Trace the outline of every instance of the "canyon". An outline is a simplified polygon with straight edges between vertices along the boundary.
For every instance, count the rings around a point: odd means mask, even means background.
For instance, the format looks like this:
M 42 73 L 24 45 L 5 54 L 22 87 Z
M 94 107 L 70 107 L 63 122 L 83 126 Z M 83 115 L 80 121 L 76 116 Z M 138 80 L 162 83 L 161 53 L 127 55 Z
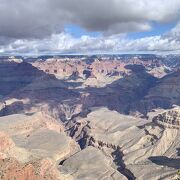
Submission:
M 171 56 L 164 57 L 154 56 L 131 56 L 107 56 L 62 56 L 29 58 L 15 57 L 1 57 L 0 66 L 0 179 L 5 180 L 9 179 L 28 180 L 97 180 L 120 180 L 126 179 L 133 180 L 176 179 L 180 178 L 178 174 L 180 167 L 180 72 L 179 57 L 175 57 L 173 62 Z

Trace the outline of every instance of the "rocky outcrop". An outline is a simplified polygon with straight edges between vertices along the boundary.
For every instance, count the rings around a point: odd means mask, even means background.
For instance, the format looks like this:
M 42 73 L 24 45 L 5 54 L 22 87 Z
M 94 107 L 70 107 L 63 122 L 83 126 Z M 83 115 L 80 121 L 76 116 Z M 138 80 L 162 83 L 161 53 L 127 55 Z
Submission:
M 130 116 L 122 115 L 114 111 L 111 111 L 105 108 L 98 108 L 93 110 L 86 116 L 88 117 L 75 121 L 74 127 L 71 123 L 69 130 L 71 135 L 78 140 L 82 148 L 85 149 L 89 146 L 93 146 L 109 157 L 111 157 L 111 160 L 115 162 L 115 167 L 119 172 L 129 179 L 134 179 L 136 176 L 140 179 L 148 178 L 153 180 L 154 178 L 173 177 L 178 167 L 178 157 L 177 150 L 179 142 L 179 131 L 176 129 L 170 129 L 151 121 L 151 118 L 147 121 Z M 172 157 L 177 160 L 177 161 L 172 168 L 167 161 L 161 160 L 160 156 L 169 157 L 166 159 L 171 159 Z M 168 164 L 168 167 L 160 166 L 153 161 L 151 161 L 151 157 L 157 157 L 157 161 L 162 164 Z M 156 173 L 152 176 L 152 171 Z M 142 172 L 141 169 L 145 169 Z
M 34 66 L 43 71 L 49 74 L 54 74 L 57 78 L 62 79 L 76 80 L 81 79 L 80 82 L 83 82 L 84 87 L 85 86 L 95 86 L 100 87 L 98 86 L 103 86 L 112 82 L 118 78 L 122 77 L 128 72 L 124 67 L 125 65 L 126 64 L 118 61 L 111 61 L 105 60 L 101 61 L 97 59 L 93 61 L 90 64 L 88 61 L 84 60 L 69 60 L 53 59 L 49 59 L 49 60 L 42 62 L 34 62 L 33 65 Z
M 59 78 L 66 78 L 78 73 L 78 76 L 75 77 L 87 78 L 93 75 L 96 79 L 99 75 L 110 76 L 115 76 L 124 75 L 129 71 L 124 67 L 128 64 L 138 65 L 142 65 L 148 69 L 158 68 L 159 67 L 164 65 L 157 59 L 153 59 L 131 58 L 120 58 L 122 59 L 118 60 L 115 58 L 110 59 L 108 58 L 102 58 L 92 57 L 91 61 L 88 60 L 90 59 L 81 59 L 75 58 L 70 59 L 52 58 L 45 61 L 37 61 L 33 63 L 34 66 L 42 70 L 47 73 L 52 74 Z M 88 72 L 89 76 L 84 72 Z
M 136 69 L 131 67 L 132 71 L 133 72 L 129 75 L 121 79 L 119 79 L 111 84 L 103 88 L 88 88 L 87 91 L 89 94 L 86 99 L 85 104 L 86 107 L 92 106 L 96 107 L 103 106 L 107 107 L 110 109 L 115 110 L 121 113 L 128 114 L 132 111 L 136 111 L 138 107 L 138 104 L 148 92 L 150 88 L 151 88 L 156 85 L 156 78 L 155 78 L 147 73 L 142 69 L 138 65 L 137 70 L 134 70 Z M 141 111 L 138 109 L 141 113 L 143 109 L 144 108 L 141 108 Z M 145 114 L 147 113 L 143 113 L 141 114 Z
M 60 102 L 64 100 L 69 98 L 74 99 L 79 97 L 79 93 L 72 90 L 70 90 L 66 87 L 65 86 L 62 81 L 58 80 L 54 75 L 51 75 L 47 74 L 41 70 L 40 70 L 28 63 L 24 62 L 20 63 L 0 63 L 0 73 L 1 77 L 0 81 L 1 85 L 0 90 L 0 94 L 5 100 L 7 95 L 9 97 L 7 98 L 25 99 L 29 98 L 32 104 L 36 104 L 39 102 L 47 102 L 51 101 Z
M 105 155 L 99 150 L 93 147 L 90 147 L 90 146 L 85 149 L 74 155 L 63 162 L 60 168 L 60 171 L 63 173 L 71 174 L 75 179 L 83 180 L 84 179 L 112 179 L 117 180 L 121 179 L 123 180 L 127 179 L 127 178 L 119 173 L 118 172 L 115 168 L 112 167 L 113 162 L 112 162 L 111 158 Z
M 8 157 L 12 157 L 16 158 L 19 162 L 29 162 L 30 160 L 39 158 L 40 159 L 49 157 L 55 161 L 59 161 L 70 156 L 78 151 L 79 151 L 79 147 L 77 143 L 65 134 L 63 126 L 59 123 L 53 118 L 47 115 L 43 115 L 42 113 L 37 113 L 33 115 L 12 115 L 8 116 L 0 117 L 0 131 L 5 131 L 7 135 L 3 133 L 0 134 L 0 139 L 2 140 L 0 144 L 0 152 L 4 154 Z
M 7 159 L 0 160 L 0 179 L 5 180 L 9 179 L 28 180 L 48 180 L 55 179 L 59 180 L 66 179 L 60 173 L 56 167 L 53 161 L 49 159 L 44 159 L 30 162 L 26 164 L 22 164 L 20 163 L 15 159 L 11 158 L 7 158 Z
M 7 95 L 24 87 L 33 81 L 37 78 L 44 76 L 46 75 L 42 72 L 44 71 L 40 71 L 36 68 L 32 68 L 34 67 L 28 63 L 22 62 L 23 63 L 8 62 L 6 63 L 0 63 L 0 73 L 1 77 L 0 82 L 1 84 L 0 91 L 2 96 Z
M 83 77 L 83 71 L 87 68 L 87 64 L 85 62 L 81 61 L 75 61 L 55 59 L 49 59 L 46 61 L 42 62 L 38 62 L 38 61 L 33 63 L 33 66 L 38 67 L 36 68 L 40 69 L 49 74 L 53 74 L 58 78 L 62 78 L 69 77 L 76 73 L 78 73 L 80 77 Z
M 62 132 L 63 132 L 64 127 L 53 118 L 47 115 L 44 115 L 40 112 L 30 115 L 17 114 L 1 117 L 0 118 L 0 131 L 4 131 L 10 135 L 10 136 L 14 135 L 23 134 L 27 134 L 33 132 L 31 131 L 47 129 L 52 130 L 59 133 Z
M 180 129 L 180 107 L 178 106 L 170 110 L 167 110 L 159 114 L 153 118 L 153 120 L 154 122 L 169 128 L 173 128 Z
M 16 145 L 14 143 L 12 140 L 13 139 L 10 139 L 8 135 L 2 132 L 0 132 L 0 151 L 1 153 L 5 153 Z
M 149 111 L 154 108 L 154 109 L 159 107 L 162 108 L 167 108 L 165 109 L 171 108 L 173 104 L 180 105 L 180 84 L 178 83 L 176 83 L 180 81 L 180 71 L 176 71 L 176 72 L 170 74 L 164 77 L 157 82 L 156 86 L 152 87 L 148 92 L 148 93 L 143 99 L 141 103 L 141 109 L 143 105 L 144 106 L 146 107 L 146 111 Z

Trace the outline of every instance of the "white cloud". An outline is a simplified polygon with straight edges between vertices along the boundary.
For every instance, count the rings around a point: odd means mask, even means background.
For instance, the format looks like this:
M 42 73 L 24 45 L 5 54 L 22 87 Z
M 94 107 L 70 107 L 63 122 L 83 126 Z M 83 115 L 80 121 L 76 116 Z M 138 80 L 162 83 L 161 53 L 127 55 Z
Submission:
M 168 38 L 173 40 L 174 38 L 176 41 L 180 41 L 180 21 L 172 30 L 164 35 L 165 38 Z
M 80 37 L 81 38 L 76 38 L 69 34 L 65 33 L 54 34 L 49 37 L 42 39 L 32 39 L 34 40 L 22 39 L 15 40 L 7 45 L 0 45 L 0 53 L 29 53 L 33 54 L 40 53 L 38 54 L 49 53 L 98 53 L 109 52 L 114 53 L 118 53 L 130 51 L 165 52 L 180 52 L 180 23 L 178 23 L 172 30 L 168 32 L 163 35 L 146 37 L 138 39 L 132 40 L 134 39 L 128 39 L 124 34 L 120 35 L 104 36 L 93 37 L 85 35 Z
M 47 38 L 40 40 L 17 40 L 10 44 L 5 46 L 1 47 L 1 52 L 6 52 L 6 53 L 10 52 L 29 53 L 27 52 L 36 53 L 44 53 L 48 52 L 53 53 L 68 53 L 72 52 L 77 53 L 110 52 L 119 53 L 117 52 L 134 51 L 154 51 L 158 52 L 169 51 L 175 51 L 180 50 L 180 41 L 175 38 L 171 36 L 156 36 L 141 38 L 142 39 L 131 40 L 123 36 L 111 36 L 105 37 L 107 36 L 97 37 L 83 36 L 79 38 L 74 38 L 69 34 L 63 33 L 53 35 L 49 38 Z

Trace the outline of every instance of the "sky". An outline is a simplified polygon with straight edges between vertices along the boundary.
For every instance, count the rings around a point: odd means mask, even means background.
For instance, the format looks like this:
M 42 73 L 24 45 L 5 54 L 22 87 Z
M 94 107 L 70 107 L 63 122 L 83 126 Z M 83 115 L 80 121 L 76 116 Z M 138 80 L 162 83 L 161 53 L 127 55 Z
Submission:
M 180 53 L 180 0 L 96 0 L 0 0 L 0 55 L 7 54 L 17 55 L 26 54 L 68 54 L 72 53 L 76 54 L 115 53 L 130 53 L 134 52 L 139 53 Z

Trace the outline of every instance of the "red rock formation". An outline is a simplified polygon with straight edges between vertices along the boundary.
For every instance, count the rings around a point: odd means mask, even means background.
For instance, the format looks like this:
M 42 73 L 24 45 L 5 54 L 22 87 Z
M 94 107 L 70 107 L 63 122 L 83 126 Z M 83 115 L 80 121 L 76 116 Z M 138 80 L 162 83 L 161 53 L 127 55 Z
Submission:
M 126 64 L 122 62 L 114 60 L 110 61 L 108 60 L 104 60 L 102 61 L 96 60 L 90 64 L 87 64 L 86 61 L 77 60 L 75 61 L 63 61 L 55 59 L 50 59 L 50 60 L 43 62 L 37 62 L 33 63 L 34 66 L 41 70 L 42 70 L 47 73 L 62 77 L 68 77 L 72 75 L 74 74 L 72 73 L 78 73 L 79 77 L 84 77 L 84 71 L 87 70 L 91 72 L 92 76 L 96 76 L 98 74 L 109 75 L 115 73 L 113 72 L 117 72 L 121 73 L 126 71 L 126 69 L 124 67 Z
M 11 148 L 15 146 L 14 142 L 11 140 L 9 136 L 2 132 L 0 132 L 0 152 L 5 152 L 9 150 Z
M 62 59 L 57 59 L 53 58 L 43 62 L 39 61 L 33 63 L 34 66 L 43 71 L 49 74 L 53 74 L 58 77 L 68 77 L 74 74 L 75 73 L 79 75 L 79 77 L 84 77 L 84 76 L 83 72 L 86 70 L 90 71 L 93 76 L 95 76 L 98 74 L 107 75 L 111 75 L 117 73 L 121 74 L 126 73 L 128 72 L 126 68 L 124 67 L 128 64 L 131 64 L 142 65 L 149 68 L 152 68 L 161 66 L 160 62 L 156 59 L 149 59 L 145 61 L 137 58 L 125 59 L 120 60 L 112 59 L 114 60 L 105 59 L 101 60 L 97 59 L 94 59 L 91 63 L 87 63 L 86 60 L 82 60 L 72 59 L 68 60 Z
M 5 158 L 7 159 L 0 160 L 0 179 L 5 180 L 17 179 L 18 180 L 45 180 L 60 179 L 59 177 L 59 173 L 52 161 L 49 159 L 45 159 L 35 162 L 24 164 L 20 164 L 16 159 L 10 158 Z

